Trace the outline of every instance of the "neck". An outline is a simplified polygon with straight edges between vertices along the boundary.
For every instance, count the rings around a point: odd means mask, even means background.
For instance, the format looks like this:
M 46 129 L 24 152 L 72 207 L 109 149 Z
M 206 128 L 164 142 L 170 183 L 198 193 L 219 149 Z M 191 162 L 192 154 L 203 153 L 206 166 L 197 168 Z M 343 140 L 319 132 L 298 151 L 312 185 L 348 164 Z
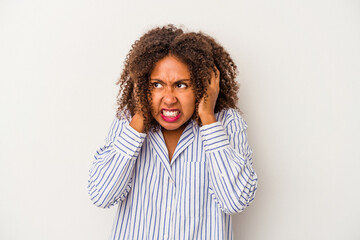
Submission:
M 186 127 L 186 124 L 184 124 L 184 125 L 180 127 L 177 129 L 173 130 L 169 130 L 162 128 L 161 129 L 164 136 L 166 135 L 167 136 L 181 136 L 182 133 Z
M 168 150 L 169 158 L 170 163 L 173 155 L 177 145 L 179 138 L 180 140 L 181 135 L 184 130 L 186 126 L 186 124 L 184 124 L 184 125 L 177 129 L 173 130 L 167 130 L 163 128 L 161 130 Z

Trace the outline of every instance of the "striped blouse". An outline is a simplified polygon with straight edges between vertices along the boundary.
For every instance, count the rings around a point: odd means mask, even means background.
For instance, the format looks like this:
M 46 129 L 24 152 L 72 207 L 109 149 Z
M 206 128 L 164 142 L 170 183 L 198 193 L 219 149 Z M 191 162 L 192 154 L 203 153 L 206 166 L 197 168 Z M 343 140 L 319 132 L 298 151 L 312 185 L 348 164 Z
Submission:
M 117 203 L 118 207 L 110 239 L 150 239 L 233 239 L 231 214 L 240 212 L 254 200 L 257 183 L 257 177 L 252 167 L 251 149 L 248 145 L 246 131 L 247 125 L 238 112 L 232 109 L 228 109 L 216 114 L 217 122 L 200 127 L 192 121 L 188 124 L 179 140 L 170 163 L 166 145 L 161 131 L 146 134 L 138 132 L 129 126 L 129 120 L 115 118 L 108 133 L 105 146 L 101 147 L 96 153 L 94 162 L 90 170 L 90 176 L 88 189 L 91 199 L 96 206 L 107 208 Z

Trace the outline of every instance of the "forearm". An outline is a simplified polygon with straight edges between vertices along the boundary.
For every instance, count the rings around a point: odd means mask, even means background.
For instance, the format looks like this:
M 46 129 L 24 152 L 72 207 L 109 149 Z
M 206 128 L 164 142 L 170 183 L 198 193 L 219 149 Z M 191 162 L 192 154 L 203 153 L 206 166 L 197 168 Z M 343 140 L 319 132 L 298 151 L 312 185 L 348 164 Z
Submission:
M 214 123 L 201 128 L 201 134 L 204 142 L 204 146 L 210 181 L 210 187 L 221 209 L 228 214 L 236 213 L 242 211 L 254 198 L 257 182 L 257 177 L 247 156 L 233 146 L 228 139 L 228 135 L 223 127 L 220 123 Z
M 134 165 L 144 140 L 144 135 L 138 133 L 127 124 L 120 126 L 114 126 L 115 135 L 108 144 L 98 150 L 95 155 L 95 160 L 90 171 L 89 182 L 89 193 L 94 204 L 100 207 L 108 207 L 119 199 L 126 197 L 127 193 L 130 188 L 131 178 Z
M 207 158 L 207 162 L 211 183 L 211 187 L 221 207 L 226 213 L 231 214 L 240 212 L 246 208 L 251 203 L 254 198 L 257 184 L 257 177 L 251 166 L 249 164 L 242 160 L 242 156 L 235 152 L 231 149 L 227 148 L 219 151 L 216 151 L 206 154 Z

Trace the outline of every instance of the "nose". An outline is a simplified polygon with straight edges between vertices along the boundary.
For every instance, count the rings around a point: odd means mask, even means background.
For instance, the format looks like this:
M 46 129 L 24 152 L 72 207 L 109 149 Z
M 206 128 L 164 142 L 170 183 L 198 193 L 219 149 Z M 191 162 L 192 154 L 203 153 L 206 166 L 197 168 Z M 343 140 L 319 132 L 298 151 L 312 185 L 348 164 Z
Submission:
M 173 89 L 166 89 L 164 93 L 163 100 L 163 102 L 167 105 L 172 105 L 176 103 L 177 101 L 177 100 L 176 96 L 172 90 Z

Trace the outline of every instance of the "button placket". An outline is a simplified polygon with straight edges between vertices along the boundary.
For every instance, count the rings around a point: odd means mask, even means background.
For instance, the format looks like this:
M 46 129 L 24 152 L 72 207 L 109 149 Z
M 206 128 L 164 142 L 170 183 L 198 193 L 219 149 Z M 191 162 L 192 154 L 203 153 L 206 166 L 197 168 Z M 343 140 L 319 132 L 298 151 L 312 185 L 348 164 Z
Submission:
M 169 239 L 171 239 L 172 233 L 173 235 L 175 212 L 175 207 L 177 203 L 177 194 L 174 180 L 172 178 L 170 182 L 172 185 L 172 197 L 173 201 L 172 206 L 168 207 L 168 211 L 170 215 L 170 224 L 169 235 L 170 235 Z
M 177 202 L 177 193 L 176 188 L 175 179 L 171 177 L 175 176 L 175 172 L 172 164 L 171 169 L 172 176 L 168 178 L 168 182 L 169 190 L 172 191 L 172 206 L 168 206 L 166 209 L 170 217 L 169 222 L 170 220 L 170 226 L 169 231 L 167 234 L 168 239 L 172 239 L 174 228 L 175 211 Z
M 171 235 L 173 231 L 172 229 L 173 227 L 174 211 L 172 210 L 175 209 L 171 206 L 164 206 L 164 212 L 165 210 L 167 214 L 165 215 L 167 216 L 165 221 L 169 222 L 170 226 L 169 232 L 165 232 L 163 236 L 163 239 L 171 239 Z M 170 191 L 172 192 L 171 196 L 172 200 L 172 204 L 174 204 L 175 200 L 175 183 L 171 176 L 167 176 L 169 177 L 165 178 L 168 185 L 168 191 Z M 168 203 L 169 205 L 169 202 Z

